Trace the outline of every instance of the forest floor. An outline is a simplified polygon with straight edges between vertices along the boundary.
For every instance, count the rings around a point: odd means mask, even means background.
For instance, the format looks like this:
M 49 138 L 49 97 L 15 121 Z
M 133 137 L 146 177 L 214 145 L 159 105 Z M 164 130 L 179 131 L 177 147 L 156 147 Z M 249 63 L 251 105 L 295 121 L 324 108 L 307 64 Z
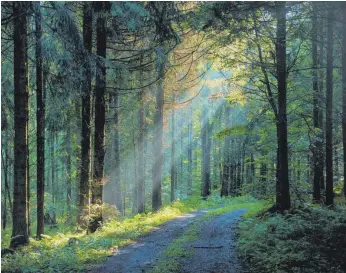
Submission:
M 93 267 L 87 272 L 92 273 L 100 272 L 107 273 L 115 272 L 122 273 L 161 272 L 194 272 L 209 273 L 216 272 L 220 273 L 227 272 L 244 272 L 235 252 L 235 228 L 237 223 L 247 210 L 245 203 L 242 209 L 238 206 L 199 210 L 179 216 L 144 236 L 140 237 L 132 244 L 119 249 L 115 254 L 102 264 Z

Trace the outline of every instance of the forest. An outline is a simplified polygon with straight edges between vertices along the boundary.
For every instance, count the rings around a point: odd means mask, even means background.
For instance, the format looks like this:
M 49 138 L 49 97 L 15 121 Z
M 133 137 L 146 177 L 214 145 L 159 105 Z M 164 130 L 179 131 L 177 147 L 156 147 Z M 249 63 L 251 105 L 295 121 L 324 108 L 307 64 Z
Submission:
M 1 272 L 58 272 L 181 273 L 185 272 L 218 273 L 292 272 L 311 273 L 321 272 L 342 273 L 346 271 L 346 2 L 222 1 L 116 1 L 1 1 Z

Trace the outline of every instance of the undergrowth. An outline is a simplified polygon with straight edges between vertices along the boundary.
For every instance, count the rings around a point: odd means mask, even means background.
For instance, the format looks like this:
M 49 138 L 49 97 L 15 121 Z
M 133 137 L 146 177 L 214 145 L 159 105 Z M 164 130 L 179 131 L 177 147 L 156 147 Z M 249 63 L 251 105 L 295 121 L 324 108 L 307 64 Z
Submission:
M 321 207 L 307 205 L 301 208 L 292 210 L 290 213 L 282 214 L 265 214 L 260 217 L 249 217 L 239 224 L 239 236 L 238 247 L 239 253 L 249 267 L 249 272 L 275 272 L 279 273 L 288 272 L 310 273 L 321 272 L 341 273 L 346 271 L 346 209 L 345 205 L 339 205 L 332 209 Z
M 139 214 L 134 217 L 111 221 L 95 233 L 87 235 L 84 233 L 75 234 L 71 231 L 64 234 L 60 233 L 53 236 L 47 236 L 39 242 L 31 238 L 30 244 L 17 251 L 12 255 L 8 255 L 2 258 L 2 272 L 81 272 L 91 264 L 96 264 L 102 262 L 107 256 L 111 255 L 112 250 L 130 243 L 134 241 L 137 237 L 146 233 L 158 226 L 174 218 L 179 215 L 199 209 L 224 205 L 229 205 L 235 202 L 233 199 L 221 198 L 215 195 L 210 197 L 206 202 L 199 197 L 192 197 L 187 200 L 174 202 L 172 205 L 164 207 L 156 213 Z M 10 233 L 2 233 L 2 247 L 8 247 L 10 238 Z M 236 198 L 238 203 L 244 203 L 252 200 L 247 196 Z

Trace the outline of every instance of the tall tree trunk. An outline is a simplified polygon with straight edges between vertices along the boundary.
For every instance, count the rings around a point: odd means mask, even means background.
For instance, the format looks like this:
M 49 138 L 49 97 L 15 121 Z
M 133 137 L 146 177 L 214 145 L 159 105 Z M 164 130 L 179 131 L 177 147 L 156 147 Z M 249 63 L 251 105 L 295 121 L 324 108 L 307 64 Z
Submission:
M 28 95 L 27 56 L 27 14 L 28 6 L 27 2 L 13 2 L 13 14 L 15 19 L 13 31 L 14 47 L 14 127 L 15 131 L 14 144 L 14 167 L 13 208 L 13 223 L 10 247 L 15 248 L 21 245 L 25 245 L 29 242 L 28 229 L 27 192 L 28 176 L 28 163 L 27 159 L 28 155 L 28 137 L 27 133 L 28 121 Z
M 114 190 L 114 201 L 117 208 L 119 212 L 123 211 L 122 199 L 122 195 L 120 181 L 120 126 L 119 122 L 120 106 L 120 97 L 118 93 L 118 90 L 116 90 L 116 95 L 115 93 L 113 97 L 114 101 L 114 108 L 115 106 L 114 115 L 114 158 L 115 166 L 113 182 Z M 120 77 L 121 71 L 118 71 L 117 79 L 121 82 L 121 75 Z
M 287 77 L 286 64 L 286 2 L 277 2 L 278 7 L 277 16 L 277 50 L 276 54 L 277 64 L 278 98 L 278 115 L 279 137 L 278 141 L 279 157 L 279 167 L 280 171 L 279 175 L 280 189 L 280 197 L 279 210 L 289 210 L 291 206 L 288 175 L 288 149 L 287 130 L 286 95 L 287 89 L 286 84 Z
M 343 95 L 342 116 L 342 123 L 343 143 L 343 153 L 344 179 L 343 192 L 346 199 L 346 26 L 345 28 L 346 20 L 346 4 L 344 1 L 343 6 L 343 20 L 344 24 L 343 31 L 343 38 L 342 59 L 342 83 Z
M 172 114 L 171 118 L 172 128 L 172 132 L 171 139 L 172 137 L 171 156 L 171 161 L 170 172 L 171 182 L 170 201 L 173 202 L 174 202 L 175 198 L 176 174 L 175 161 L 175 108 L 174 110 L 175 97 L 173 93 L 173 99 Z
M 133 197 L 132 201 L 133 201 L 132 209 L 132 213 L 137 213 L 138 205 L 138 184 L 137 165 L 137 156 L 136 152 L 135 133 L 135 128 L 134 113 L 132 113 L 132 130 L 133 128 L 132 135 L 132 140 L 133 158 L 133 167 L 134 173 L 133 171 L 134 176 L 133 191 Z
M 312 75 L 313 99 L 313 120 L 315 131 L 317 131 L 317 137 L 313 144 L 313 174 L 314 178 L 313 187 L 313 198 L 314 202 L 319 202 L 321 197 L 320 191 L 321 179 L 323 176 L 323 166 L 322 168 L 323 161 L 321 148 L 322 144 L 321 139 L 321 134 L 323 134 L 321 129 L 320 118 L 319 99 L 320 95 L 319 93 L 317 67 L 319 67 L 318 59 L 317 46 L 317 17 L 314 13 L 312 24 L 312 64 L 313 68 Z M 316 7 L 314 10 L 316 11 Z M 312 4 L 315 5 L 315 3 Z
M 145 129 L 145 125 L 144 98 L 144 90 L 141 90 L 139 96 L 139 100 L 140 106 L 138 114 L 140 116 L 138 117 L 139 123 L 139 135 L 138 158 L 139 162 L 138 167 L 138 198 L 137 209 L 138 213 L 144 213 L 145 211 L 145 164 L 144 160 L 145 150 L 145 135 L 144 137 Z M 142 82 L 142 73 L 144 72 L 140 72 L 140 79 Z
M 155 140 L 153 144 L 154 152 L 154 163 L 152 177 L 152 208 L 154 212 L 161 208 L 162 204 L 162 199 L 161 195 L 162 187 L 162 175 L 163 153 L 162 148 L 163 126 L 163 112 L 164 94 L 163 85 L 164 69 L 165 65 L 164 60 L 159 60 L 157 70 L 158 70 L 159 78 L 157 85 L 156 96 L 156 108 L 154 120 L 154 130 Z
M 71 215 L 70 214 L 71 210 L 72 194 L 72 176 L 71 178 L 72 172 L 72 164 L 71 160 L 72 152 L 71 141 L 72 143 L 71 130 L 71 126 L 70 121 L 68 121 L 67 128 L 67 144 L 66 142 L 67 147 L 66 152 L 67 150 L 66 161 L 66 178 L 67 176 L 66 183 L 66 201 L 67 209 L 69 213 L 68 218 L 69 216 L 69 220 L 71 219 Z
M 334 15 L 333 8 L 328 9 L 328 27 L 327 50 L 327 56 L 326 79 L 326 205 L 333 205 L 334 200 L 333 185 L 333 119 L 333 57 L 333 25 Z
M 193 120 L 192 111 L 192 106 L 190 103 L 189 110 L 190 114 L 189 114 L 188 131 L 188 148 L 187 146 L 188 152 L 188 189 L 187 191 L 188 195 L 192 195 L 192 124 Z
M 44 179 L 45 155 L 45 132 L 45 108 L 43 90 L 43 80 L 41 43 L 42 31 L 41 19 L 40 2 L 37 2 L 36 9 L 35 24 L 36 22 L 36 89 L 37 111 L 36 117 L 37 127 L 36 137 L 37 139 L 37 231 L 36 235 L 37 239 L 41 239 L 41 236 L 44 232 L 44 189 L 45 183 Z
M 229 189 L 230 185 L 229 186 L 230 180 L 229 182 L 230 170 L 230 148 L 231 150 L 230 143 L 230 136 L 225 136 L 224 140 L 223 153 L 224 153 L 223 160 L 222 173 L 221 190 L 220 195 L 221 197 L 230 195 Z M 231 109 L 226 106 L 226 103 L 225 105 L 225 113 L 224 111 L 225 125 L 226 127 L 230 127 L 231 113 Z
M 55 166 L 55 133 L 53 130 L 51 133 L 51 144 L 50 148 L 51 158 L 51 189 L 52 201 L 55 205 L 55 199 L 56 194 L 55 187 L 55 174 L 56 170 Z
M 110 3 L 106 2 L 94 2 L 95 10 L 98 14 L 96 22 L 96 51 L 98 58 L 97 62 L 96 77 L 95 104 L 95 120 L 94 143 L 94 170 L 92 188 L 92 204 L 97 204 L 101 206 L 103 202 L 103 175 L 105 150 L 104 149 L 105 127 L 105 102 L 106 80 L 106 68 L 104 62 L 104 58 L 106 58 L 106 19 L 105 17 L 106 7 Z M 102 208 L 92 220 L 89 226 L 90 232 L 95 232 L 102 222 L 103 221 L 102 212 Z
M 205 116 L 202 120 L 202 132 L 202 196 L 205 200 L 210 194 L 210 150 L 209 129 L 209 121 L 207 116 Z M 207 112 L 205 108 L 204 113 Z
M 91 139 L 90 141 L 91 131 L 90 129 L 91 125 L 91 116 L 90 112 L 91 108 L 90 100 L 91 94 L 91 78 L 90 55 L 92 52 L 92 11 L 91 6 L 89 2 L 85 2 L 83 8 L 83 36 L 84 46 L 88 55 L 86 56 L 84 66 L 84 80 L 82 98 L 82 117 L 81 140 L 81 153 L 80 182 L 79 186 L 78 199 L 79 212 L 81 218 L 84 208 L 85 209 L 89 202 L 89 179 L 90 157 L 90 153 Z M 79 217 L 79 222 L 82 223 L 82 219 Z

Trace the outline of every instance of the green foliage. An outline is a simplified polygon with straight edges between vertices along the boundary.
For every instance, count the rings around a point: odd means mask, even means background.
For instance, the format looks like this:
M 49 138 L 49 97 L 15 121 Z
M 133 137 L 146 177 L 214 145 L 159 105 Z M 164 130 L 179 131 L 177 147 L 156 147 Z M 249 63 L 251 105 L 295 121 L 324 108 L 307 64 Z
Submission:
M 239 236 L 238 249 L 240 254 L 245 260 L 250 268 L 251 272 L 339 272 L 345 272 L 346 268 L 346 264 L 344 258 L 346 254 L 346 240 L 345 236 L 346 224 L 346 206 L 339 206 L 333 209 L 309 206 L 296 209 L 289 213 L 272 215 L 267 213 L 259 217 L 249 217 L 243 222 L 239 224 Z

